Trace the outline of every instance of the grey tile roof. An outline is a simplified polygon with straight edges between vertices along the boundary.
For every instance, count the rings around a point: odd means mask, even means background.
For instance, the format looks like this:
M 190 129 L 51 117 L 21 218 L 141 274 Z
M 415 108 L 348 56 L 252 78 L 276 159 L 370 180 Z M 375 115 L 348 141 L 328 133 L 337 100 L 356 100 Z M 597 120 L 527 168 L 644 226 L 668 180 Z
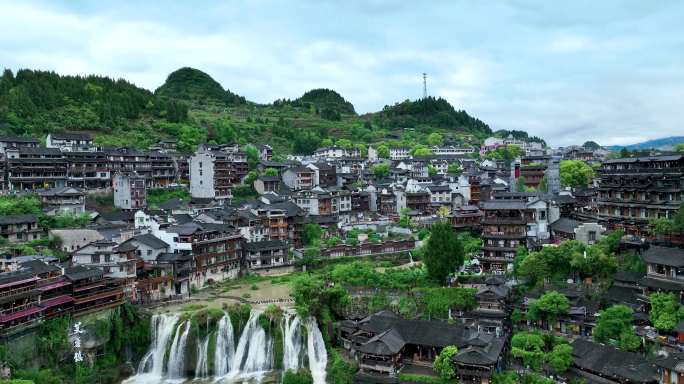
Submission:
M 666 247 L 652 245 L 642 253 L 642 259 L 647 263 L 659 264 L 676 267 L 684 267 L 684 249 L 671 247 Z

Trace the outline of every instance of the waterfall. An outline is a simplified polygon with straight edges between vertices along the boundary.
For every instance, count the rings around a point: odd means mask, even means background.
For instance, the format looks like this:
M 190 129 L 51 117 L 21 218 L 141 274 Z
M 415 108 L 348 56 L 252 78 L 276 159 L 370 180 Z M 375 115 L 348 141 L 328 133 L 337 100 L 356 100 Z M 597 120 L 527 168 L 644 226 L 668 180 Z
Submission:
M 190 341 L 191 320 L 180 321 L 180 314 L 162 314 L 154 315 L 151 320 L 151 341 L 149 349 L 139 364 L 137 375 L 125 380 L 125 384 L 145 384 L 176 383 L 193 379 L 186 377 L 186 373 L 194 368 L 196 378 L 203 382 L 208 379 L 214 382 L 259 382 L 274 369 L 274 340 L 272 335 L 262 327 L 259 318 L 262 312 L 253 309 L 238 340 L 234 339 L 234 332 L 230 316 L 225 312 L 216 325 L 216 330 L 203 339 L 197 339 L 196 360 L 188 361 L 188 348 L 196 348 Z M 283 355 L 283 369 L 297 371 L 307 364 L 313 378 L 314 384 L 325 384 L 326 376 L 327 355 L 323 338 L 314 318 L 303 319 L 291 312 L 285 315 L 279 326 L 282 331 Z M 209 345 L 215 341 L 215 352 L 213 356 L 213 369 L 209 370 Z M 308 334 L 304 337 L 304 328 Z
M 262 373 L 271 370 L 273 365 L 273 346 L 270 339 L 258 321 L 260 311 L 252 311 L 249 319 L 241 335 L 231 364 L 230 377 L 243 377 L 246 373 L 249 377 L 257 373 Z
M 225 314 L 221 319 L 218 325 L 217 333 L 215 357 L 214 364 L 215 376 L 219 377 L 224 376 L 231 370 L 231 363 L 235 355 L 234 332 L 231 320 L 228 314 Z
M 197 360 L 195 370 L 195 378 L 205 378 L 209 376 L 207 356 L 208 354 L 209 336 L 207 336 L 203 342 L 197 344 Z
M 307 343 L 309 363 L 310 370 L 312 375 L 314 384 L 326 384 L 327 353 L 322 335 L 314 318 L 309 318 L 305 324 L 307 331 Z
M 149 350 L 140 363 L 138 369 L 138 374 L 149 373 L 154 376 L 161 377 L 163 373 L 166 350 L 169 339 L 173 333 L 174 327 L 179 318 L 177 314 L 156 314 L 151 319 L 151 344 Z
M 176 332 L 169 354 L 167 369 L 167 375 L 171 378 L 180 378 L 184 377 L 185 371 L 185 356 L 186 348 L 185 350 L 188 335 L 190 328 L 190 321 L 186 321 L 178 326 Z M 183 327 L 183 330 L 181 334 L 181 327 Z
M 295 316 L 285 318 L 285 322 L 283 334 L 283 367 L 284 371 L 291 370 L 298 371 L 300 367 L 300 361 L 302 346 L 301 320 L 299 316 L 295 315 Z

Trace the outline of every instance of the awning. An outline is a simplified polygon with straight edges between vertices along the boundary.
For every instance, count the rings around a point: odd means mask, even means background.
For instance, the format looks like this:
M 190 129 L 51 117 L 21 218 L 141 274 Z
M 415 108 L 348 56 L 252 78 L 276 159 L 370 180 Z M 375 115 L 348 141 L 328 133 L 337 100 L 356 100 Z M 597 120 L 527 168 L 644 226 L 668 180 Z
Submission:
M 63 296 L 59 296 L 51 299 L 45 300 L 43 300 L 40 304 L 41 307 L 47 308 L 56 306 L 74 301 L 74 298 L 72 296 L 64 295 Z
M 8 315 L 0 316 L 0 323 L 3 323 L 18 319 L 24 317 L 37 313 L 42 312 L 44 308 L 40 307 L 31 307 Z

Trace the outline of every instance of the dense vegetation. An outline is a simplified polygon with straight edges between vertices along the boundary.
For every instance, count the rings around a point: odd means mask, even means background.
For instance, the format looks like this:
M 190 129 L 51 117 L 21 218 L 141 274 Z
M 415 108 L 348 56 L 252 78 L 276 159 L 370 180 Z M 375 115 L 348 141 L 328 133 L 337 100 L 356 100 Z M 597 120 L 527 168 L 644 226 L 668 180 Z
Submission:
M 157 96 L 174 99 L 184 100 L 193 103 L 205 104 L 210 103 L 217 103 L 225 105 L 246 103 L 245 98 L 223 89 L 221 85 L 210 76 L 202 71 L 192 68 L 184 67 L 173 72 L 168 76 L 164 84 L 158 88 L 155 92 Z
M 541 144 L 546 147 L 546 142 L 542 138 L 535 136 L 529 136 L 527 132 L 519 130 L 505 130 L 501 129 L 503 130 L 498 130 L 494 132 L 494 136 L 502 138 L 507 138 L 510 136 L 515 139 L 518 140 L 543 143 Z
M 491 130 L 489 126 L 480 120 L 473 117 L 463 110 L 457 111 L 445 99 L 441 98 L 428 97 L 414 101 L 407 100 L 392 106 L 385 106 L 382 111 L 378 113 L 377 119 L 384 126 L 390 128 L 418 127 L 425 126 L 443 128 L 473 134 L 491 134 Z
M 27 70 L 18 70 L 15 76 L 10 70 L 5 70 L 0 80 L 0 133 L 7 134 L 43 136 L 50 132 L 79 131 L 105 132 L 115 130 L 130 128 L 133 121 L 148 118 L 177 123 L 187 119 L 187 106 L 174 101 L 167 101 L 154 96 L 151 92 L 140 88 L 124 80 L 116 80 L 101 76 L 62 76 L 52 72 Z
M 325 138 L 343 143 L 353 140 L 354 146 L 381 143 L 411 147 L 444 142 L 466 144 L 476 144 L 491 133 L 491 129 L 483 122 L 462 111 L 457 111 L 444 99 L 430 98 L 399 103 L 386 107 L 380 112 L 357 116 L 351 103 L 331 89 L 315 89 L 294 100 L 277 100 L 272 104 L 261 105 L 249 102 L 224 88 L 207 74 L 193 68 L 182 68 L 169 75 L 166 82 L 153 93 L 125 81 L 98 76 L 61 76 L 52 72 L 21 70 L 15 75 L 7 69 L 0 79 L 0 134 L 24 135 L 42 138 L 49 132 L 86 132 L 92 134 L 99 145 L 145 149 L 162 139 L 176 138 L 180 152 L 192 152 L 198 143 L 267 143 L 273 146 L 277 158 L 287 153 L 307 154 L 324 144 Z M 425 148 L 416 154 L 428 154 Z

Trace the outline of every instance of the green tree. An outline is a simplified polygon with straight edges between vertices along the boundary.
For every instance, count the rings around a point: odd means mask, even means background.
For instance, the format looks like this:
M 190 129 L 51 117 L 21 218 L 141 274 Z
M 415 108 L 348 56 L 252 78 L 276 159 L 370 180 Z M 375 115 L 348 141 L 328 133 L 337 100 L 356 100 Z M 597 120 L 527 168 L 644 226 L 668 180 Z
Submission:
M 560 162 L 560 177 L 562 186 L 569 187 L 586 187 L 592 182 L 594 175 L 594 171 L 592 167 L 585 162 L 580 160 L 564 160 Z
M 461 173 L 462 169 L 459 163 L 451 163 L 448 165 L 447 172 L 450 173 Z
M 538 299 L 530 302 L 528 309 L 528 317 L 532 320 L 545 320 L 552 324 L 561 315 L 567 313 L 570 307 L 570 303 L 567 297 L 556 291 L 550 291 L 545 293 Z
M 434 154 L 432 150 L 428 148 L 418 148 L 413 151 L 413 156 L 429 156 Z
M 457 268 L 463 265 L 464 259 L 464 251 L 463 246 L 454 233 L 449 223 L 444 221 L 440 221 L 431 226 L 431 235 L 426 244 L 423 257 L 423 260 L 428 272 L 428 276 L 435 281 L 443 284 L 449 274 L 455 272 Z
M 278 170 L 274 168 L 266 168 L 263 173 L 265 176 L 274 177 L 278 176 L 279 174 Z
M 596 326 L 593 331 L 593 337 L 595 341 L 602 343 L 607 343 L 611 340 L 619 340 L 621 335 L 625 330 L 632 331 L 632 326 L 634 318 L 632 309 L 623 305 L 614 305 L 604 310 L 599 312 L 599 319 Z
M 313 223 L 309 223 L 304 225 L 302 236 L 302 240 L 304 245 L 313 245 L 318 244 L 322 236 L 323 232 L 322 227 L 318 224 Z
M 390 152 L 388 146 L 384 144 L 380 144 L 377 148 L 378 157 L 384 159 L 388 159 L 390 156 Z
M 450 309 L 454 310 L 465 311 L 470 310 L 475 308 L 477 303 L 475 296 L 476 291 L 474 289 L 446 287 L 440 287 L 438 288 L 425 288 L 416 290 L 421 294 L 422 301 L 425 305 L 425 308 L 428 318 L 447 318 Z
M 443 136 L 440 134 L 435 132 L 428 135 L 426 140 L 429 145 L 434 146 L 441 146 L 443 143 Z
M 684 203 L 679 206 L 679 207 L 677 211 L 674 215 L 672 219 L 672 227 L 673 231 L 681 233 L 684 232 Z
M 679 306 L 676 297 L 673 293 L 664 293 L 658 292 L 650 295 L 651 310 L 649 314 L 651 321 L 657 330 L 670 331 L 675 327 L 679 321 Z
M 333 145 L 333 140 L 330 138 L 326 138 L 321 141 L 321 146 L 326 147 L 332 147 Z
M 351 148 L 352 148 L 353 144 L 351 140 L 347 139 L 338 139 L 335 144 L 339 147 L 348 149 Z
M 385 163 L 379 163 L 381 164 L 377 164 L 372 167 L 372 170 L 376 178 L 383 178 L 388 176 L 390 168 L 389 164 Z
M 254 170 L 248 172 L 244 179 L 244 184 L 247 185 L 251 186 L 253 183 L 258 177 L 258 173 Z
M 624 148 L 621 148 L 620 153 L 619 151 L 620 158 L 625 158 L 630 157 L 630 153 L 628 149 L 626 147 L 622 147 Z
M 551 352 L 547 355 L 547 360 L 550 366 L 551 366 L 555 373 L 560 374 L 564 373 L 569 369 L 573 362 L 572 350 L 572 346 L 568 344 L 559 344 L 554 346 Z
M 450 380 L 456 377 L 456 371 L 454 365 L 450 359 L 458 353 L 458 348 L 455 346 L 445 346 L 439 354 L 435 359 L 433 365 L 433 370 L 438 373 L 441 378 L 445 380 Z
M 536 371 L 541 369 L 544 359 L 544 354 L 543 349 L 545 344 L 541 335 L 535 332 L 515 332 L 511 340 L 511 355 L 522 360 L 524 365 L 527 366 Z
M 434 177 L 437 173 L 437 169 L 433 166 L 432 165 L 428 165 L 428 174 L 430 177 Z
M 684 152 L 684 143 L 680 143 L 675 145 L 674 150 L 678 152 Z

